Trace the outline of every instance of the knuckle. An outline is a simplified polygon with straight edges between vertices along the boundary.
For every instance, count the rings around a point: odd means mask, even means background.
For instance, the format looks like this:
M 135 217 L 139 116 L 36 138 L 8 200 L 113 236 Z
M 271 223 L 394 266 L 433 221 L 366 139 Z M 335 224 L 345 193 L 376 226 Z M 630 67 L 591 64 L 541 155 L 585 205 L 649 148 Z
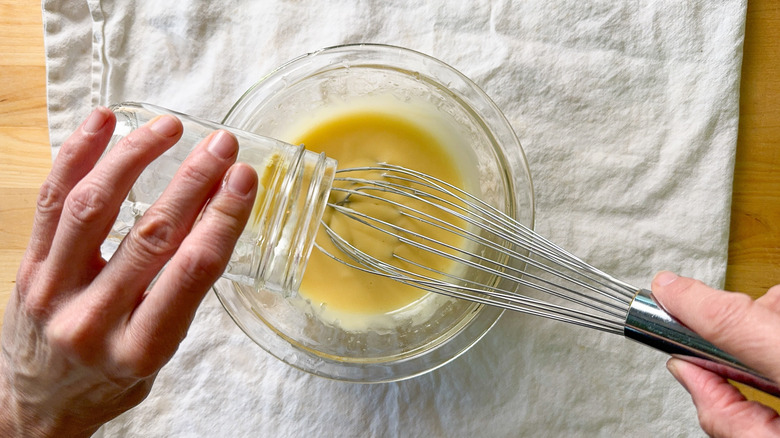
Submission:
M 114 355 L 116 366 L 121 375 L 134 379 L 144 379 L 152 376 L 158 372 L 167 361 L 175 352 L 177 347 L 175 344 L 170 352 L 166 346 L 159 345 L 159 337 L 141 327 L 134 327 L 134 329 L 127 331 L 121 344 L 121 350 Z
M 39 214 L 48 215 L 53 213 L 57 214 L 61 211 L 66 194 L 62 187 L 50 178 L 48 178 L 42 185 L 39 192 L 36 203 L 36 209 Z
M 723 420 L 727 418 L 723 416 L 723 411 L 718 407 L 728 405 L 733 396 L 731 392 L 733 389 L 729 384 L 723 383 L 720 378 L 707 378 L 698 381 L 696 384 L 700 386 L 698 391 L 693 395 L 694 403 L 697 408 L 697 415 L 701 428 L 710 435 L 714 435 L 718 431 L 723 432 L 722 429 L 724 425 Z M 733 408 L 731 413 L 738 414 Z
M 182 254 L 181 263 L 182 285 L 184 290 L 193 290 L 200 287 L 206 287 L 210 286 L 210 282 L 214 281 L 223 271 L 227 260 L 227 256 L 223 256 L 210 247 L 206 247 L 201 249 L 197 254 L 186 252 Z
M 211 184 L 216 180 L 216 176 L 208 173 L 206 167 L 196 166 L 185 166 L 180 168 L 179 173 L 184 180 L 193 185 L 198 186 L 205 186 Z
M 95 184 L 86 184 L 73 190 L 66 200 L 66 207 L 70 215 L 79 223 L 85 226 L 91 225 L 103 218 L 106 214 L 109 203 L 105 191 Z
M 142 127 L 131 132 L 120 140 L 117 144 L 110 152 L 116 161 L 124 163 L 124 167 L 128 169 L 133 169 L 147 161 L 149 161 L 160 152 L 160 141 L 154 136 L 147 132 Z
M 119 151 L 123 151 L 127 153 L 136 153 L 145 150 L 146 148 L 145 142 L 140 139 L 138 130 L 136 130 L 127 135 L 121 139 L 119 144 L 113 149 Z
M 158 209 L 148 211 L 140 222 L 132 229 L 130 242 L 132 242 L 133 248 L 141 257 L 149 256 L 158 257 L 171 255 L 178 247 L 186 232 L 182 226 L 180 226 L 172 216 Z
M 224 230 L 231 235 L 239 235 L 243 230 L 246 223 L 246 213 L 240 209 L 240 204 L 235 202 L 224 202 L 225 199 L 221 199 L 222 202 L 214 202 L 209 205 L 210 212 L 216 216 L 212 224 Z
M 24 270 L 20 269 L 19 274 L 23 279 L 17 282 L 12 298 L 16 299 L 20 307 L 20 311 L 31 321 L 41 323 L 46 323 L 58 310 L 61 303 L 62 289 L 62 285 L 43 274 L 38 270 Z M 31 274 L 23 275 L 28 272 Z
M 176 138 L 163 138 L 152 131 L 146 126 L 143 126 L 131 132 L 126 136 L 122 138 L 114 149 L 118 153 L 132 160 L 142 159 L 149 156 L 150 153 L 156 154 L 175 142 Z
M 750 308 L 753 303 L 752 299 L 747 295 L 735 293 L 726 293 L 718 296 L 702 309 L 703 318 L 710 322 L 709 325 L 713 333 L 708 334 L 714 337 L 721 337 L 726 335 L 724 334 L 739 332 L 737 329 L 744 324 L 750 312 Z
M 122 359 L 119 360 L 119 367 L 122 371 L 123 375 L 136 379 L 143 379 L 152 376 L 159 371 L 163 364 L 155 355 L 145 353 Z
M 103 356 L 103 350 L 99 345 L 104 339 L 97 330 L 90 312 L 83 312 L 76 318 L 54 318 L 46 327 L 46 337 L 52 349 L 61 353 L 71 360 L 84 365 L 94 365 L 100 362 Z
M 25 313 L 34 321 L 46 321 L 50 316 L 53 310 L 51 300 L 48 298 L 53 294 L 40 290 L 35 293 L 29 293 L 24 296 L 22 301 Z

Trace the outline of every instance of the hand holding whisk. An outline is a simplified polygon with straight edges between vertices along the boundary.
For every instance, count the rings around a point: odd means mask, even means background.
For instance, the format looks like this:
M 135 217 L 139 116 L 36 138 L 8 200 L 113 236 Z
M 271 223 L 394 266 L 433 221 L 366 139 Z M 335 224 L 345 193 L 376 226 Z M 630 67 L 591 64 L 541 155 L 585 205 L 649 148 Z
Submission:
M 322 226 L 330 239 L 318 242 L 316 247 L 338 261 L 357 269 L 390 278 L 427 291 L 551 319 L 624 336 L 665 352 L 685 359 L 727 378 L 744 383 L 776 396 L 780 395 L 780 388 L 773 382 L 726 353 L 680 323 L 657 304 L 649 291 L 631 286 L 591 266 L 475 196 L 436 178 L 398 166 L 383 164 L 373 167 L 356 168 L 339 171 Z M 381 250 L 360 240 L 345 237 L 345 230 L 355 227 L 369 229 L 381 240 Z M 339 225 L 339 221 L 347 221 L 350 225 Z

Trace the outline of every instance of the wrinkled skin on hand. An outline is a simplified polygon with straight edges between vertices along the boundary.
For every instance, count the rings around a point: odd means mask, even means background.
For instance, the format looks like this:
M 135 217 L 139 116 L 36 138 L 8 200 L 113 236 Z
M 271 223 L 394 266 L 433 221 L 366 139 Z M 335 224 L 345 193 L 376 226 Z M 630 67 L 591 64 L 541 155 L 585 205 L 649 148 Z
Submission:
M 744 294 L 713 289 L 696 280 L 678 276 L 669 272 L 658 273 L 652 284 L 653 295 L 671 314 L 706 339 L 773 381 L 780 382 L 780 285 L 770 288 L 766 294 L 755 300 Z M 670 371 L 691 395 L 697 410 L 701 426 L 705 432 L 714 437 L 780 437 L 780 418 L 775 410 L 754 401 L 749 401 L 733 386 L 726 379 L 686 361 L 672 358 L 667 365 Z
M 162 116 L 128 135 L 98 162 L 115 127 L 115 116 L 106 108 L 97 108 L 62 146 L 51 172 L 41 188 L 30 243 L 23 258 L 2 327 L 2 354 L 0 358 L 0 436 L 89 436 L 106 421 L 136 405 L 146 397 L 160 368 L 169 361 L 187 332 L 195 311 L 210 286 L 223 272 L 234 245 L 249 216 L 257 188 L 257 176 L 249 166 L 235 163 L 237 148 L 235 137 L 221 130 L 206 138 L 184 163 L 162 196 L 133 228 L 108 263 L 101 256 L 100 247 L 114 221 L 122 201 L 144 167 L 181 137 L 182 125 L 174 116 Z

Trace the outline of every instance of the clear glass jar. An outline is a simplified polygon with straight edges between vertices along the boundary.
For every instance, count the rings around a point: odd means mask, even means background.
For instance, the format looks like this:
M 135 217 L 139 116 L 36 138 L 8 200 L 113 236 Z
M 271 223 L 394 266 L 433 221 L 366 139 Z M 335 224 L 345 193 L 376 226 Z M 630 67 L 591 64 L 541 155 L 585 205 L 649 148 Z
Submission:
M 149 165 L 137 179 L 121 207 L 117 220 L 101 249 L 105 257 L 110 257 L 133 226 L 169 184 L 174 174 L 191 150 L 215 129 L 226 129 L 236 136 L 239 146 L 238 161 L 251 165 L 259 175 L 258 193 L 252 214 L 236 245 L 223 277 L 252 288 L 261 289 L 287 296 L 298 290 L 335 175 L 336 161 L 327 157 L 281 141 L 228 127 L 145 103 L 128 102 L 110 106 L 117 118 L 117 124 L 107 150 L 136 128 L 161 115 L 170 114 L 177 116 L 183 124 L 183 135 L 177 143 Z

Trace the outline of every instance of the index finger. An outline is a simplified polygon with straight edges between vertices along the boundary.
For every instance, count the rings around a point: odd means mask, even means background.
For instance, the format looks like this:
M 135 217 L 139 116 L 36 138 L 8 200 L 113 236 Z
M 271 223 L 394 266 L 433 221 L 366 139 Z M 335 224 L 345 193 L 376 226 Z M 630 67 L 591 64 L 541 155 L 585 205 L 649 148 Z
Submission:
M 60 289 L 89 280 L 89 276 L 73 275 L 74 270 L 83 272 L 83 267 L 93 265 L 95 260 L 100 260 L 100 247 L 115 221 L 121 205 L 135 181 L 147 165 L 176 143 L 181 136 L 183 127 L 179 119 L 171 115 L 164 115 L 152 120 L 123 137 L 107 153 L 71 190 L 64 202 L 61 216 L 51 246 L 47 260 L 48 271 L 51 277 L 61 281 Z
M 62 145 L 49 174 L 40 189 L 27 256 L 33 260 L 42 261 L 48 255 L 61 215 L 65 199 L 75 185 L 92 169 L 107 145 L 115 126 L 115 115 L 107 108 L 98 106 L 81 125 Z
M 712 289 L 699 281 L 666 272 L 657 274 L 652 284 L 653 296 L 657 298 L 664 308 L 684 324 L 710 342 L 736 357 L 774 381 L 780 383 L 780 314 L 743 294 Z

